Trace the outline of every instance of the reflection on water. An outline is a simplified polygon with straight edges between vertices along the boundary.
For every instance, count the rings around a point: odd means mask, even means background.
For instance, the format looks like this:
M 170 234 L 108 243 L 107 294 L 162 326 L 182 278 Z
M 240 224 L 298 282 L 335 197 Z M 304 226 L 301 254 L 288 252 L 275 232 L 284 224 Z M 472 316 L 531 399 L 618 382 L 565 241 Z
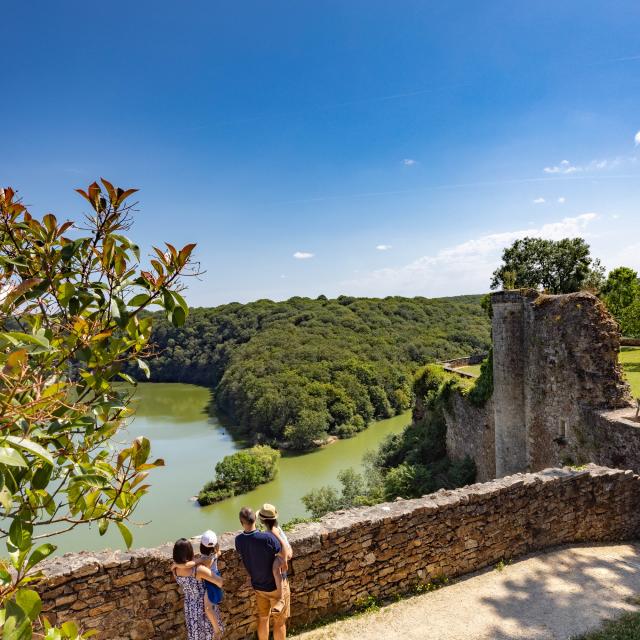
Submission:
M 151 487 L 135 514 L 135 520 L 147 526 L 131 526 L 136 547 L 151 547 L 185 536 L 191 536 L 209 528 L 222 532 L 238 529 L 237 513 L 244 504 L 256 508 L 265 501 L 278 505 L 283 521 L 307 514 L 300 498 L 313 488 L 326 484 L 338 485 L 336 475 L 340 470 L 350 466 L 359 467 L 364 452 L 375 447 L 387 434 L 399 432 L 409 421 L 409 413 L 375 423 L 352 439 L 344 440 L 307 454 L 285 456 L 280 460 L 278 476 L 271 482 L 261 486 L 249 493 L 203 508 L 191 500 L 205 482 L 213 478 L 215 464 L 225 456 L 240 448 L 225 428 L 214 418 L 208 417 L 206 408 L 210 398 L 209 389 L 183 384 L 139 384 L 136 396 L 136 416 L 126 430 L 118 436 L 118 440 L 130 439 L 140 435 L 148 436 L 152 443 L 152 456 L 163 458 L 167 466 L 150 473 Z M 59 545 L 59 552 L 124 547 L 119 534 L 115 528 L 100 538 L 96 527 L 75 529 L 54 542 Z

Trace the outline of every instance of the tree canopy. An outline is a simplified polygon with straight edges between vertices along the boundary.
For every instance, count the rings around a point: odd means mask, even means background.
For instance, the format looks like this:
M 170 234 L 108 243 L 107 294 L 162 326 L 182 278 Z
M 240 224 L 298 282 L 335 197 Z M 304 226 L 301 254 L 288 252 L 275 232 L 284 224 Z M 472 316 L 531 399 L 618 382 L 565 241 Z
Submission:
M 610 272 L 602 289 L 602 298 L 610 312 L 615 316 L 619 323 L 623 334 L 628 337 L 640 337 L 640 282 L 636 271 L 627 267 L 619 267 Z
M 150 442 L 142 437 L 119 449 L 111 440 L 129 414 L 130 385 L 113 386 L 114 381 L 134 382 L 124 370 L 128 363 L 148 372 L 144 359 L 152 328 L 152 317 L 144 311 L 156 304 L 175 327 L 185 320 L 188 308 L 179 291 L 180 278 L 189 268 L 192 244 L 179 250 L 168 244 L 165 250 L 155 249 L 149 270 L 140 269 L 140 249 L 124 235 L 129 227 L 131 207 L 126 201 L 136 189 L 120 190 L 105 180 L 79 192 L 92 208 L 83 223 L 61 222 L 51 213 L 40 219 L 33 217 L 10 188 L 0 190 L 0 505 L 1 509 L 0 536 L 7 547 L 8 561 L 0 560 L 0 625 L 5 639 L 30 640 L 34 623 L 40 619 L 41 600 L 31 585 L 39 577 L 38 564 L 55 550 L 55 546 L 42 540 L 94 521 L 101 535 L 114 523 L 129 547 L 133 538 L 126 524 L 148 487 L 145 481 L 150 470 L 163 464 L 162 460 L 150 460 Z M 41 619 L 46 640 L 80 637 L 77 625 L 69 622 L 57 630 Z
M 390 417 L 409 408 L 412 398 L 412 374 L 423 363 L 487 351 L 490 342 L 489 321 L 480 305 L 481 295 L 439 299 L 390 297 L 383 299 L 341 297 L 332 300 L 295 297 L 282 303 L 263 300 L 248 304 L 235 303 L 211 309 L 193 309 L 184 327 L 179 330 L 161 319 L 154 328 L 152 339 L 157 354 L 149 363 L 154 380 L 204 384 L 214 388 L 215 406 L 255 442 L 277 443 L 288 442 L 296 449 L 312 447 L 329 434 L 348 436 L 362 429 L 373 419 Z
M 508 289 L 521 288 L 541 289 L 553 294 L 571 293 L 589 287 L 597 290 L 602 282 L 604 270 L 599 261 L 591 258 L 589 245 L 581 238 L 567 238 L 557 241 L 539 238 L 526 237 L 515 241 L 511 246 L 504 249 L 502 257 L 502 265 L 494 272 L 491 283 L 492 290 L 501 287 Z

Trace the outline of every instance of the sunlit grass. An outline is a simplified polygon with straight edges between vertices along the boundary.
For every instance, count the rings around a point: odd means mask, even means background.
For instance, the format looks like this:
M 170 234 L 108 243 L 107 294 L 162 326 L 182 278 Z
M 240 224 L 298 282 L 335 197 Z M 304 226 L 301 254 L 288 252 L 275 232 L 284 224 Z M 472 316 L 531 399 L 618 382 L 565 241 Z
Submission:
M 619 357 L 619 361 L 623 367 L 627 379 L 631 387 L 632 395 L 636 398 L 640 398 L 640 348 L 636 347 L 622 347 Z
M 457 368 L 457 370 L 472 374 L 472 375 L 479 376 L 480 374 L 480 370 L 481 364 L 476 364 L 478 365 L 472 365 L 460 367 Z
M 624 616 L 618 620 L 607 622 L 597 631 L 572 639 L 575 640 L 638 640 L 640 637 L 640 613 L 632 613 Z

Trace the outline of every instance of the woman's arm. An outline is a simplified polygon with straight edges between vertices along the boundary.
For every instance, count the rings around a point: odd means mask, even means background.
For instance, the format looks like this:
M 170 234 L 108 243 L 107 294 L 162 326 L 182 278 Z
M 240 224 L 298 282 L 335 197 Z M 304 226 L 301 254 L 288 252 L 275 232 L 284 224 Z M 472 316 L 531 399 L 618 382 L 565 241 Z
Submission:
M 207 567 L 203 565 L 198 565 L 196 572 L 196 577 L 210 582 L 216 585 L 221 588 L 223 587 L 223 579 L 219 576 L 214 573 Z
M 281 545 L 281 553 L 287 562 L 292 559 L 292 549 L 290 544 L 286 536 L 280 527 L 274 527 L 272 531 L 279 541 Z

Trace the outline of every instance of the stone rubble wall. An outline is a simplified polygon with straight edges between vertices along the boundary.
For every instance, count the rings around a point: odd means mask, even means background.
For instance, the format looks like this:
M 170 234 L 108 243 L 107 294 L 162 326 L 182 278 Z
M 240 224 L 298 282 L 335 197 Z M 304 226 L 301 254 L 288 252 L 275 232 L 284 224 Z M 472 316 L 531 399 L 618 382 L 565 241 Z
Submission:
M 597 464 L 624 469 L 628 469 L 640 474 L 640 422 L 630 418 L 635 416 L 635 412 L 624 409 L 616 410 L 594 411 L 586 411 L 583 422 L 584 427 L 578 434 L 581 441 L 581 454 L 583 459 L 592 461 Z
M 632 473 L 589 465 L 585 470 L 550 469 L 534 474 L 520 474 L 452 491 L 441 491 L 419 499 L 399 501 L 330 514 L 319 522 L 300 525 L 289 535 L 294 551 L 291 573 L 293 626 L 319 620 L 333 614 L 352 612 L 365 597 L 388 598 L 413 592 L 417 587 L 443 577 L 453 578 L 526 553 L 566 543 L 636 539 L 640 530 L 640 478 Z M 182 600 L 170 571 L 171 544 L 149 550 L 72 554 L 47 562 L 48 583 L 41 587 L 45 614 L 58 622 L 73 619 L 99 631 L 99 640 L 184 639 Z M 226 597 L 221 607 L 228 629 L 228 640 L 251 637 L 254 627 L 252 593 L 244 586 L 245 575 L 233 546 L 233 534 L 225 534 L 221 539 L 222 554 L 220 566 L 225 582 Z
M 618 361 L 621 338 L 618 325 L 600 300 L 586 292 L 563 295 L 547 295 L 531 290 L 492 293 L 493 325 L 493 395 L 482 411 L 463 397 L 456 398 L 454 409 L 447 413 L 447 451 L 454 460 L 469 455 L 476 463 L 479 480 L 550 467 L 591 462 L 640 471 L 639 425 L 630 420 L 635 414 L 629 389 Z M 492 432 L 494 451 L 493 458 L 489 452 Z
M 451 459 L 461 460 L 468 456 L 474 460 L 476 465 L 476 482 L 485 482 L 496 477 L 495 435 L 493 399 L 489 399 L 483 406 L 479 407 L 473 404 L 459 392 L 455 391 L 451 395 L 450 403 L 444 412 L 447 425 L 446 444 L 447 452 Z

